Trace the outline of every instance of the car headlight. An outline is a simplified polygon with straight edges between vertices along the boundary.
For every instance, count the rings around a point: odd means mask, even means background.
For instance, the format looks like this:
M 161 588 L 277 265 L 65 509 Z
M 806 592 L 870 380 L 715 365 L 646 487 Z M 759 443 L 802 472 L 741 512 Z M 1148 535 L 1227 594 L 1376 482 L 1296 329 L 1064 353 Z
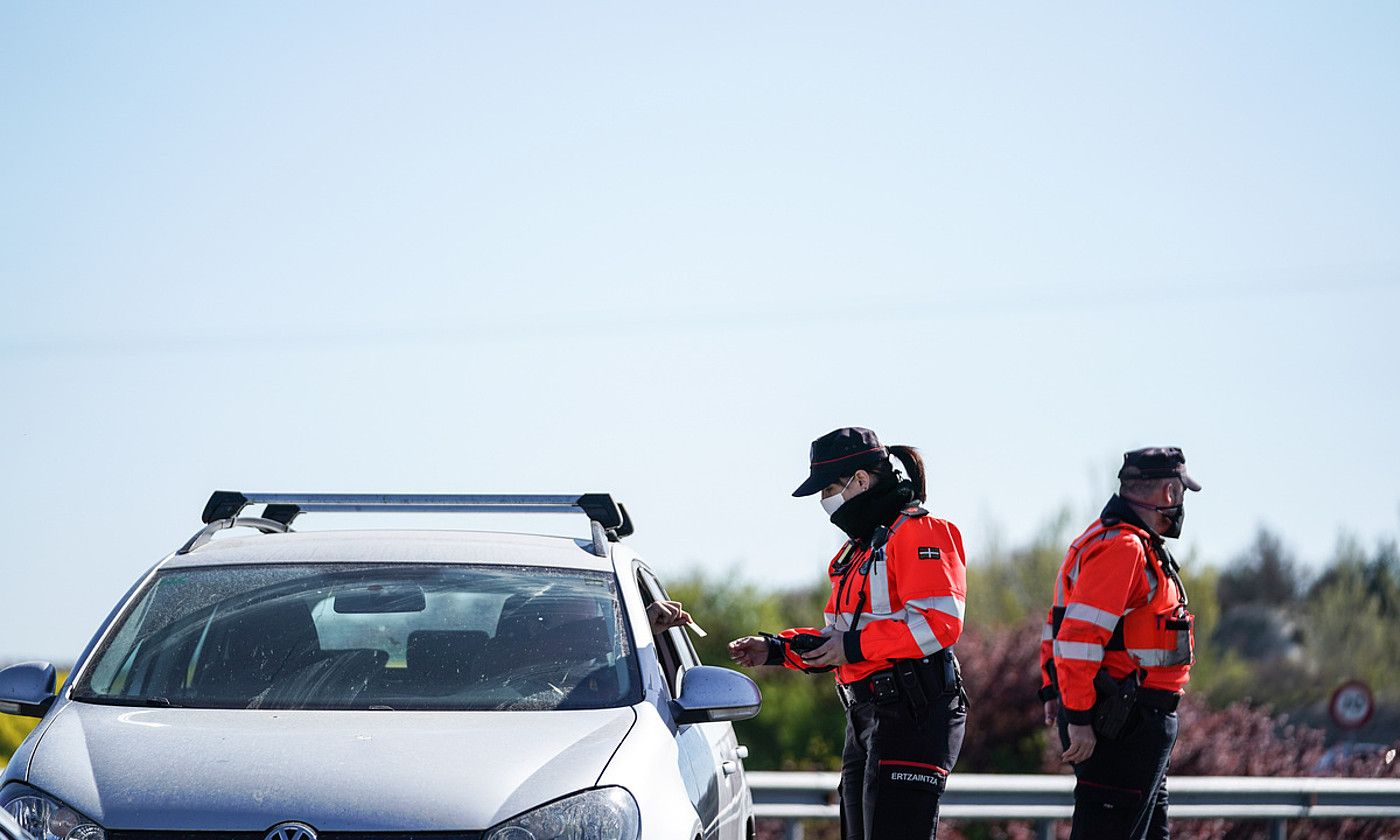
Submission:
M 487 832 L 484 840 L 637 840 L 640 834 L 640 814 L 636 802 L 626 790 L 618 787 L 607 787 L 582 792 L 543 806 L 502 823 Z
M 103 828 L 60 801 L 25 785 L 13 784 L 0 789 L 0 805 L 36 840 L 106 840 Z

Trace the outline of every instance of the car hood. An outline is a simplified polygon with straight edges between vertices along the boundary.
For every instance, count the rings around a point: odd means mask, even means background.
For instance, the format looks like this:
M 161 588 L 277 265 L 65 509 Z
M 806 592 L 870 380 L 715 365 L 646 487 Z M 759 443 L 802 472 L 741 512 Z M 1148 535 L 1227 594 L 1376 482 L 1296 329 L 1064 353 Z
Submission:
M 534 806 L 593 785 L 637 718 L 632 708 L 560 711 L 458 712 L 141 709 L 73 702 L 60 709 L 39 744 L 30 767 L 29 782 L 111 829 L 261 831 L 290 819 L 327 831 L 481 830 Z

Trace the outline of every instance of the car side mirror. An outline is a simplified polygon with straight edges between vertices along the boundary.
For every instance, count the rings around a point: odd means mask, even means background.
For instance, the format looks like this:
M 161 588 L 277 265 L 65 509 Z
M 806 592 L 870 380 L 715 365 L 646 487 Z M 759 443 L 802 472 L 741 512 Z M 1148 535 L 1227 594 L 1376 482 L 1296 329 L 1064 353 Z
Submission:
M 762 701 L 761 693 L 755 682 L 745 675 L 729 669 L 715 666 L 697 666 L 684 671 L 681 677 L 679 697 L 671 703 L 676 723 L 681 724 L 744 720 L 758 715 Z
M 56 698 L 56 671 L 52 663 L 32 661 L 17 664 L 0 670 L 0 713 L 42 718 Z

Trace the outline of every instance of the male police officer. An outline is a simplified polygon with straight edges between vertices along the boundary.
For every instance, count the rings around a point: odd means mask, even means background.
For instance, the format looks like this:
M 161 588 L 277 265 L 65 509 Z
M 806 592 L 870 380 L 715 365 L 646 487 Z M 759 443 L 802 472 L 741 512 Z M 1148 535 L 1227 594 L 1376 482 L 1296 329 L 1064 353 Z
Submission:
M 1042 690 L 1047 725 L 1058 723 L 1063 748 L 1062 760 L 1073 764 L 1077 779 L 1072 839 L 1168 839 L 1166 773 L 1177 732 L 1176 709 L 1193 661 L 1193 621 L 1176 564 L 1163 540 L 1180 535 L 1185 491 L 1202 489 L 1186 472 L 1184 454 L 1176 447 L 1138 449 L 1124 454 L 1119 492 L 1109 500 L 1100 517 L 1070 545 L 1056 583 L 1054 604 L 1047 620 L 1041 647 Z

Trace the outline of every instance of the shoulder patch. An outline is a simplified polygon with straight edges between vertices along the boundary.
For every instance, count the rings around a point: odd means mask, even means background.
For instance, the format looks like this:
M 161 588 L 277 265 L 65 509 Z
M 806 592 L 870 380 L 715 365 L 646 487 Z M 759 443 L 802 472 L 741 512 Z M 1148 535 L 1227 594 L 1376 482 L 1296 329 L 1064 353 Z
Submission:
M 941 549 L 937 547 L 921 547 L 918 548 L 918 558 L 924 560 L 936 560 L 941 559 Z

